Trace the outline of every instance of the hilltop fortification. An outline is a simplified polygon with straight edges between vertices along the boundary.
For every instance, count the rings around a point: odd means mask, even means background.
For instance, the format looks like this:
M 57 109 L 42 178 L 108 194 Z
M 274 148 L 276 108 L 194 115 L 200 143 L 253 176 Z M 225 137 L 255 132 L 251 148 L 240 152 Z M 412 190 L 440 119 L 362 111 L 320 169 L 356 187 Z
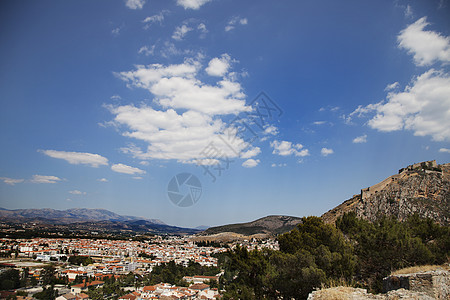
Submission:
M 450 221 L 450 163 L 439 165 L 434 160 L 413 164 L 399 170 L 398 174 L 393 175 L 378 183 L 367 188 L 361 189 L 360 194 L 355 195 L 350 199 L 322 215 L 325 222 L 332 223 L 341 215 L 347 212 L 353 211 L 360 217 L 373 221 L 382 216 L 394 216 L 401 220 L 415 213 L 419 214 L 422 217 L 429 217 L 442 224 L 449 225 Z

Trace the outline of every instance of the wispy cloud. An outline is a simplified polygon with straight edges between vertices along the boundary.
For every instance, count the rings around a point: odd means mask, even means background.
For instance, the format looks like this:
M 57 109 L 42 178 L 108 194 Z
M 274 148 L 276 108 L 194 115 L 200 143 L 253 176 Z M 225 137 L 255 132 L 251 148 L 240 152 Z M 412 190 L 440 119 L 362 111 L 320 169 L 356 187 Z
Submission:
M 107 182 L 109 181 L 105 178 L 99 178 L 101 179 L 97 179 L 97 181 L 103 182 Z
M 39 175 L 33 175 L 31 180 L 30 181 L 30 182 L 35 183 L 47 183 L 52 184 L 57 183 L 63 179 L 60 178 L 55 176 Z
M 235 17 L 233 17 L 227 24 L 225 28 L 226 33 L 227 32 L 232 30 L 235 29 L 236 25 L 247 25 L 248 23 L 248 22 L 247 18 Z
M 5 177 L 0 177 L 0 181 L 1 179 L 5 184 L 12 185 L 12 186 L 18 183 L 20 183 L 24 182 L 24 179 L 17 179 Z
M 439 152 L 444 153 L 450 153 L 450 149 L 446 148 L 441 148 L 440 147 Z
M 40 152 L 50 157 L 65 160 L 71 164 L 83 164 L 88 165 L 94 167 L 98 167 L 102 165 L 108 165 L 108 159 L 100 155 L 96 154 L 87 153 L 79 152 L 72 152 L 52 150 L 37 150 Z
M 147 46 L 143 46 L 138 50 L 138 54 L 142 54 L 146 56 L 153 55 L 155 50 L 155 45 L 153 45 L 149 47 Z
M 76 195 L 85 195 L 88 193 L 77 190 L 72 190 L 68 192 L 71 194 Z

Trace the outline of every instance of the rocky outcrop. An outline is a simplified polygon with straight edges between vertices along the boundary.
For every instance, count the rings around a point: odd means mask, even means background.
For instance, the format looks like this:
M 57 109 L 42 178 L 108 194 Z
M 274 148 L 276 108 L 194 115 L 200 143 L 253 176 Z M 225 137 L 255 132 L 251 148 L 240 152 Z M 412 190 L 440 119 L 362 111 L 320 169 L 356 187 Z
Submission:
M 420 292 L 409 291 L 404 289 L 394 290 L 396 291 L 391 291 L 385 294 L 381 294 L 375 295 L 367 292 L 367 290 L 359 288 L 343 287 L 335 287 L 333 288 L 323 289 L 310 293 L 307 300 L 397 300 L 401 299 L 416 300 L 433 300 L 433 298 L 424 293 Z
M 434 270 L 436 271 L 431 271 L 408 274 L 398 274 L 389 276 L 383 279 L 383 285 L 384 291 L 389 291 L 401 289 L 405 289 L 416 292 L 420 292 L 425 294 L 433 299 L 450 299 L 450 273 L 445 270 Z
M 412 165 L 399 170 L 399 174 L 391 176 L 379 183 L 368 188 L 362 189 L 360 195 L 355 195 L 350 199 L 321 216 L 326 223 L 333 223 L 340 216 L 347 212 L 353 211 L 360 217 L 373 221 L 377 219 L 381 216 L 394 216 L 400 220 L 402 220 L 415 213 L 422 217 L 429 217 L 443 225 L 450 225 L 450 164 L 437 165 L 435 161 L 430 161 Z

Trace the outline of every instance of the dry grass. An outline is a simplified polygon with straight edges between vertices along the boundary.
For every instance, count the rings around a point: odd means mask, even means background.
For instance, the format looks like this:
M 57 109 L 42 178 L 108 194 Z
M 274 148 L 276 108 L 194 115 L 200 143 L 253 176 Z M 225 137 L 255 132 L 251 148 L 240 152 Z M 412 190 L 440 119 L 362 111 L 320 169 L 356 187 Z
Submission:
M 450 266 L 447 264 L 443 264 L 445 265 L 429 265 L 415 266 L 397 270 L 391 273 L 391 275 L 395 275 L 406 274 L 422 272 L 438 270 L 444 270 L 448 271 L 450 270 Z
M 348 300 L 352 299 L 350 295 L 355 291 L 355 289 L 351 287 L 333 287 L 335 288 L 324 289 L 319 291 L 314 295 L 314 299 L 321 300 Z

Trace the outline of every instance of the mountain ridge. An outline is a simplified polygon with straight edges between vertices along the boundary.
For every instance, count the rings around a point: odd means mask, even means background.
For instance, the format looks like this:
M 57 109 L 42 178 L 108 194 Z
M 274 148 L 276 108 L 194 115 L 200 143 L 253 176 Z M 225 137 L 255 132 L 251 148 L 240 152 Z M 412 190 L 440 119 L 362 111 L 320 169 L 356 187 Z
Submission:
M 62 210 L 48 208 L 32 209 L 10 209 L 0 208 L 0 220 L 12 222 L 19 222 L 34 219 L 38 220 L 40 219 L 55 223 L 64 224 L 93 221 L 102 221 L 106 220 L 113 221 L 123 221 L 144 220 L 152 222 L 153 224 L 168 225 L 158 219 L 148 219 L 140 217 L 121 215 L 118 214 L 105 209 L 77 208 Z
M 221 233 L 226 232 L 231 232 L 245 235 L 264 234 L 269 234 L 274 235 L 290 231 L 298 224 L 301 222 L 301 218 L 292 216 L 274 215 L 268 215 L 270 216 L 263 217 L 253 221 L 248 222 L 231 224 L 219 226 L 211 227 L 207 229 L 200 234 L 205 235 L 209 235 Z

